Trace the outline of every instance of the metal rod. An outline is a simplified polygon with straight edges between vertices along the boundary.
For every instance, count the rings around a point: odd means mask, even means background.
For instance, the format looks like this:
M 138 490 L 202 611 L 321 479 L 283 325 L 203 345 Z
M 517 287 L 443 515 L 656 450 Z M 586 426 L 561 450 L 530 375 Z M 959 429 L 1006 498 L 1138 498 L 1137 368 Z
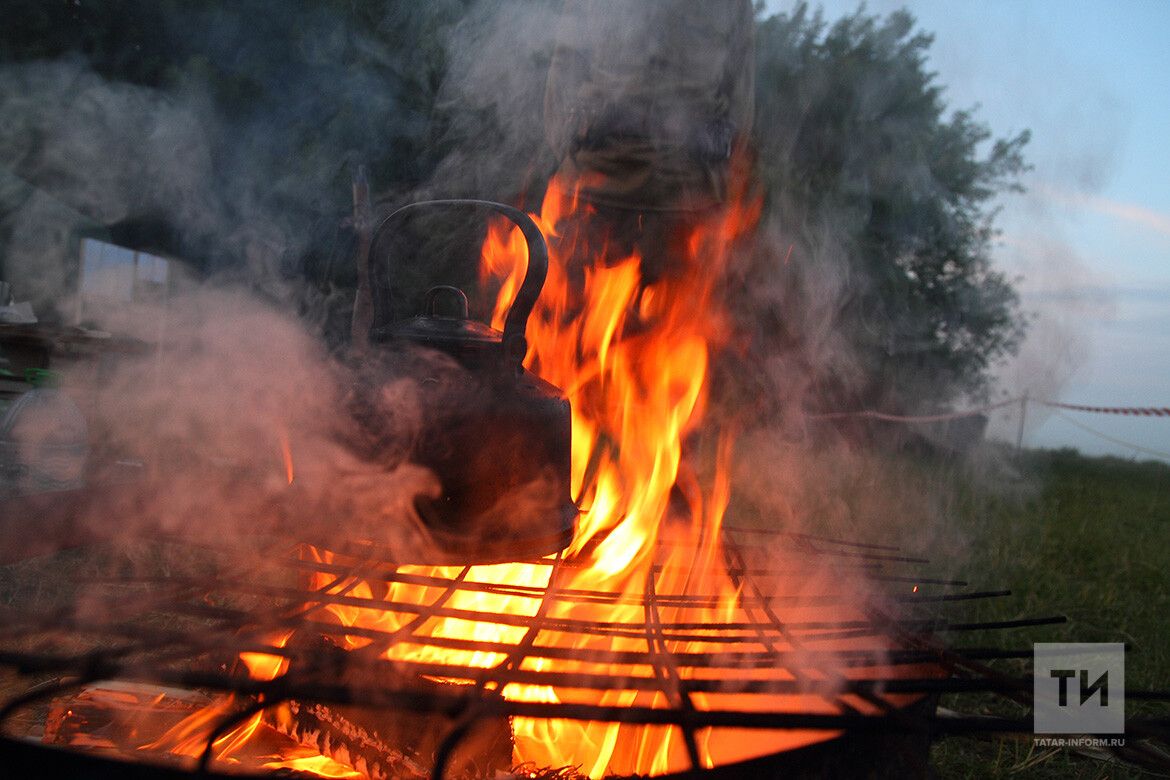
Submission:
M 552 631 L 594 633 L 641 638 L 643 627 L 633 623 L 617 623 L 570 618 L 549 618 L 448 607 L 336 594 L 307 592 L 299 589 L 255 583 L 237 583 L 234 588 L 244 593 L 302 601 L 311 601 L 391 612 L 398 612 L 504 625 L 526 627 L 533 621 L 537 621 L 542 629 Z M 903 627 L 923 631 L 959 631 L 1058 624 L 1067 621 L 1063 616 L 1049 617 L 1023 620 L 952 623 L 937 619 L 903 619 L 894 621 Z M 676 621 L 662 626 L 665 631 L 713 631 L 737 633 L 751 632 L 775 627 L 773 622 L 730 622 L 714 624 L 707 621 Z M 850 630 L 872 628 L 886 623 L 865 619 L 851 620 L 811 620 L 786 622 L 786 630 Z M 198 605 L 197 610 L 200 614 L 221 617 L 247 614 L 230 608 Z M 723 641 L 724 637 L 706 634 L 671 634 L 668 639 L 680 641 Z
M 678 652 L 674 654 L 681 668 L 720 670 L 749 670 L 784 668 L 800 658 L 799 654 L 776 652 L 744 652 L 732 651 L 723 653 Z M 532 648 L 530 657 L 555 659 L 595 666 L 624 665 L 630 666 L 649 665 L 646 654 L 638 651 L 591 650 L 584 648 L 541 646 Z M 939 661 L 940 652 L 926 650 L 891 650 L 876 649 L 838 650 L 833 653 L 843 667 L 870 667 L 878 657 L 889 667 L 915 665 Z M 52 654 L 20 654 L 0 651 L 0 666 L 10 666 L 27 673 L 75 673 L 85 665 L 87 656 Z M 438 648 L 506 654 L 516 646 L 507 643 L 449 638 L 430 638 L 427 645 Z M 244 652 L 261 653 L 296 660 L 306 657 L 305 652 L 287 647 L 283 648 L 255 643 L 225 644 L 221 649 L 226 653 L 236 654 Z M 960 649 L 947 652 L 965 660 L 987 660 L 1031 658 L 1033 650 Z
M 647 574 L 645 585 L 645 602 L 644 609 L 646 638 L 649 654 L 654 662 L 652 666 L 658 689 L 673 706 L 685 711 L 694 711 L 695 707 L 686 685 L 679 674 L 678 667 L 666 641 L 658 608 L 655 598 L 655 575 L 652 569 Z M 692 770 L 700 770 L 702 765 L 693 728 L 683 726 L 682 733 L 684 743 Z
M 753 528 L 739 527 L 725 524 L 721 527 L 724 534 L 735 534 L 760 535 L 778 538 L 787 537 L 805 539 L 844 546 L 896 552 L 902 549 L 896 546 L 856 542 L 802 533 Z
M 469 733 L 471 729 L 481 716 L 479 708 L 473 706 L 468 709 L 447 734 L 435 750 L 431 774 L 432 780 L 442 780 L 447 767 L 458 745 Z

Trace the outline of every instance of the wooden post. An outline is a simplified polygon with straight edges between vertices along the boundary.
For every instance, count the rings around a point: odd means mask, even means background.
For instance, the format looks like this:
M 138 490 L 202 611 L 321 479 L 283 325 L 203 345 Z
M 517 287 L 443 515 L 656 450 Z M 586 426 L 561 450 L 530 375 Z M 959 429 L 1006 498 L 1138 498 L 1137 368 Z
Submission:
M 1020 407 L 1019 422 L 1016 446 L 1016 454 L 1018 459 L 1021 453 L 1024 433 L 1027 406 L 1029 394 L 1026 390 L 1020 400 Z
M 359 356 L 365 353 L 368 347 L 370 330 L 373 324 L 373 314 L 372 291 L 369 264 L 369 254 L 371 231 L 371 213 L 369 197 L 369 186 L 364 165 L 359 164 L 353 176 L 353 226 L 357 236 L 356 249 L 356 260 L 358 281 L 351 324 L 351 349 L 354 354 Z

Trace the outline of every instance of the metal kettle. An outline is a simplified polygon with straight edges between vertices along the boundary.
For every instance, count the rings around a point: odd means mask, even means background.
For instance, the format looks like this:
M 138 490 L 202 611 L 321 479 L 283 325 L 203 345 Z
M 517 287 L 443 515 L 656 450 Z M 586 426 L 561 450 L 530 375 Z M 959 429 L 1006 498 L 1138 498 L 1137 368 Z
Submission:
M 367 261 L 374 287 L 388 299 L 393 293 L 390 264 L 375 262 L 383 239 L 406 211 L 447 207 L 482 207 L 503 214 L 520 228 L 528 247 L 528 270 L 505 320 L 503 333 L 468 317 L 467 296 L 455 286 L 432 286 L 424 296 L 423 311 L 416 316 L 373 326 L 369 334 L 373 361 L 396 362 L 418 383 L 422 422 L 405 457 L 432 470 L 442 485 L 439 497 L 415 497 L 415 508 L 442 559 L 467 563 L 491 562 L 534 557 L 565 549 L 571 540 L 578 510 L 571 497 L 571 406 L 561 390 L 524 369 L 527 321 L 540 294 L 549 267 L 546 242 L 533 220 L 518 209 L 492 201 L 454 199 L 416 202 L 400 208 L 382 220 L 371 236 Z

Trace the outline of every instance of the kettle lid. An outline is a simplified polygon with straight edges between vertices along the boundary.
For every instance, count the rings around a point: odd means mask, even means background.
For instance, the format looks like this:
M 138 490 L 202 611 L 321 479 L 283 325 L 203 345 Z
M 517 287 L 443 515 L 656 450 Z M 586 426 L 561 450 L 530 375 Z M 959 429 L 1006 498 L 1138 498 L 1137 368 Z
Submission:
M 444 285 L 431 288 L 424 296 L 423 313 L 377 329 L 371 334 L 375 341 L 406 340 L 444 351 L 463 353 L 470 350 L 499 348 L 503 340 L 503 333 L 468 317 L 468 301 L 466 295 L 458 288 Z M 457 314 L 441 313 L 437 304 L 440 296 L 452 297 L 458 308 Z

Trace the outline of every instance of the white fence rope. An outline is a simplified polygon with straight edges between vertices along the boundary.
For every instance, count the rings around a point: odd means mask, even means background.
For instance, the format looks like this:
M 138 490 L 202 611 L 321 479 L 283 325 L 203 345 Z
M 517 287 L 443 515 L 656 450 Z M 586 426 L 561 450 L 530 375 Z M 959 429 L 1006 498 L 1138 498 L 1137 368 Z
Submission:
M 1069 416 L 1058 411 L 1054 414 L 1070 424 L 1086 432 L 1112 443 L 1164 459 L 1170 460 L 1170 453 L 1165 452 L 1149 448 L 1121 439 L 1112 436 L 1096 430 L 1077 421 Z
M 822 420 L 853 418 L 866 418 L 894 422 L 937 422 L 972 417 L 1014 404 L 1019 403 L 1021 399 L 1014 398 L 976 409 L 930 415 L 898 415 L 868 410 L 848 412 L 836 412 L 806 415 L 807 419 Z
M 1021 404 L 1021 415 L 1026 414 L 1026 405 L 1031 402 L 1053 409 L 1055 415 L 1090 434 L 1112 443 L 1161 458 L 1170 460 L 1170 453 L 1145 447 L 1098 431 L 1075 420 L 1058 410 L 1114 415 L 1148 417 L 1170 417 L 1170 407 L 1130 407 L 1098 406 L 1066 403 L 1042 399 L 1031 398 L 1025 395 L 975 409 L 930 415 L 899 415 L 867 410 L 810 414 L 805 417 L 811 420 L 827 420 L 851 418 L 873 419 L 892 422 L 915 422 L 919 423 L 940 422 L 976 416 L 1016 404 Z M 1023 431 L 1021 421 L 1021 442 Z
M 930 415 L 898 415 L 869 410 L 808 414 L 806 418 L 820 420 L 850 418 L 866 418 L 898 422 L 933 422 L 964 418 L 982 414 L 1025 401 L 1056 409 L 1062 409 L 1081 412 L 1134 416 L 1170 417 L 1170 407 L 1117 407 L 1071 404 L 1041 399 L 1017 397 L 975 409 Z

